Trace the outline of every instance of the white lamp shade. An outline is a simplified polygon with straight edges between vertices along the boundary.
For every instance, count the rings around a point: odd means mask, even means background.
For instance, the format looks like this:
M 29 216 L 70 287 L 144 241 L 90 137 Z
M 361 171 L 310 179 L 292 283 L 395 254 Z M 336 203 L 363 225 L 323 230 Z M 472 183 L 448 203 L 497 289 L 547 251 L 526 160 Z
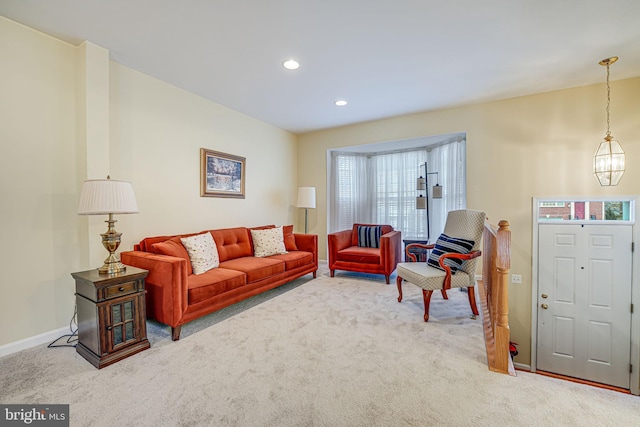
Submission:
M 299 187 L 298 190 L 297 203 L 297 207 L 306 208 L 316 208 L 315 187 Z
M 130 182 L 107 179 L 100 180 L 88 180 L 84 182 L 82 189 L 78 210 L 78 215 L 118 214 L 125 214 L 138 213 L 138 209 L 136 199 Z

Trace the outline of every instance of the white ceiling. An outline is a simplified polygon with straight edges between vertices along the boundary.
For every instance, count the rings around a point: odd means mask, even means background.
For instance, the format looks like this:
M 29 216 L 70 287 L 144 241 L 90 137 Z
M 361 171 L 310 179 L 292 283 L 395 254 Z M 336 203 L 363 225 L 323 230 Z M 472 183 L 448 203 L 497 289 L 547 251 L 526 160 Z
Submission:
M 611 80 L 640 76 L 640 0 L 198 0 L 0 0 L 0 14 L 78 46 L 84 39 L 108 49 L 112 60 L 289 131 L 298 133 L 400 115 L 604 82 L 607 71 L 597 61 L 615 55 L 621 58 L 611 69 Z M 286 71 L 280 64 L 287 58 L 295 58 L 302 64 L 298 71 Z M 336 107 L 333 103 L 339 97 L 350 101 L 346 107 Z

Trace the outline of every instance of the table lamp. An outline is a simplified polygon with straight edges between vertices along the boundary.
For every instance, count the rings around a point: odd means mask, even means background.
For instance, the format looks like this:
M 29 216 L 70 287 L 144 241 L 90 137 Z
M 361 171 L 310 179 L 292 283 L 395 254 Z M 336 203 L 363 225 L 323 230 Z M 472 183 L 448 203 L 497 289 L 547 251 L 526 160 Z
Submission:
M 109 255 L 105 260 L 103 266 L 98 269 L 99 274 L 117 274 L 123 272 L 126 268 L 116 256 L 115 252 L 120 245 L 122 233 L 117 232 L 114 227 L 116 220 L 112 219 L 114 214 L 125 214 L 138 213 L 137 204 L 131 183 L 124 181 L 112 180 L 107 175 L 107 179 L 89 180 L 85 181 L 82 188 L 78 210 L 78 215 L 108 215 L 108 231 L 101 234 L 103 246 L 109 251 Z

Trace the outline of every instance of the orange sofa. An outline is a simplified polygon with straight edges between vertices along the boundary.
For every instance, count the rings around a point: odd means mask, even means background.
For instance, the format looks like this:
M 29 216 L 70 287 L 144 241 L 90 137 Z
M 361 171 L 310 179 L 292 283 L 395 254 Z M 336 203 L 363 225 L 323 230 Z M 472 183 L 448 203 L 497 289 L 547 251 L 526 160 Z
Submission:
M 317 235 L 293 234 L 293 226 L 284 226 L 283 230 L 285 246 L 288 253 L 259 258 L 254 256 L 253 245 L 250 228 L 243 227 L 209 230 L 217 247 L 220 263 L 218 267 L 197 275 L 193 274 L 188 253 L 179 239 L 204 232 L 172 236 L 147 237 L 134 246 L 134 250 L 120 253 L 122 263 L 149 270 L 146 280 L 146 316 L 172 327 L 172 340 L 178 340 L 182 325 L 195 319 L 293 280 L 309 273 L 316 277 L 318 265 Z M 256 229 L 275 227 L 265 226 Z
M 335 270 L 341 270 L 385 275 L 386 284 L 390 284 L 390 276 L 396 268 L 402 257 L 401 246 L 401 231 L 396 231 L 389 225 L 381 225 L 381 234 L 378 248 L 358 246 L 358 226 L 371 227 L 377 224 L 354 224 L 352 229 L 328 234 L 328 252 L 330 275 L 334 277 Z

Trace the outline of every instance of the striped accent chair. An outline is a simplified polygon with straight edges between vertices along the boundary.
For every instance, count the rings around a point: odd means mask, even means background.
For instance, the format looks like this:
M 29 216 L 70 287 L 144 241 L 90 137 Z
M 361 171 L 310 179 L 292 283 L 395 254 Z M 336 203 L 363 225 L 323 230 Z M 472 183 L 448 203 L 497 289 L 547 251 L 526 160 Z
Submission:
M 328 261 L 331 277 L 334 277 L 335 271 L 340 270 L 385 275 L 386 284 L 390 284 L 390 276 L 395 269 L 402 256 L 401 243 L 401 232 L 395 230 L 389 225 L 367 224 L 354 224 L 351 229 L 328 234 Z
M 424 321 L 428 321 L 430 301 L 434 290 L 440 290 L 443 298 L 447 299 L 446 291 L 451 288 L 467 288 L 470 306 L 474 315 L 478 315 L 478 310 L 476 305 L 474 288 L 475 284 L 475 272 L 477 259 L 481 254 L 480 247 L 486 215 L 484 212 L 472 210 L 456 210 L 448 213 L 444 231 L 435 244 L 413 244 L 407 245 L 405 257 L 416 260 L 416 256 L 408 251 L 413 247 L 417 247 L 432 250 L 427 262 L 406 262 L 397 264 L 397 286 L 399 294 L 398 302 L 402 301 L 402 286 L 403 280 L 414 284 L 422 289 L 425 308 Z

